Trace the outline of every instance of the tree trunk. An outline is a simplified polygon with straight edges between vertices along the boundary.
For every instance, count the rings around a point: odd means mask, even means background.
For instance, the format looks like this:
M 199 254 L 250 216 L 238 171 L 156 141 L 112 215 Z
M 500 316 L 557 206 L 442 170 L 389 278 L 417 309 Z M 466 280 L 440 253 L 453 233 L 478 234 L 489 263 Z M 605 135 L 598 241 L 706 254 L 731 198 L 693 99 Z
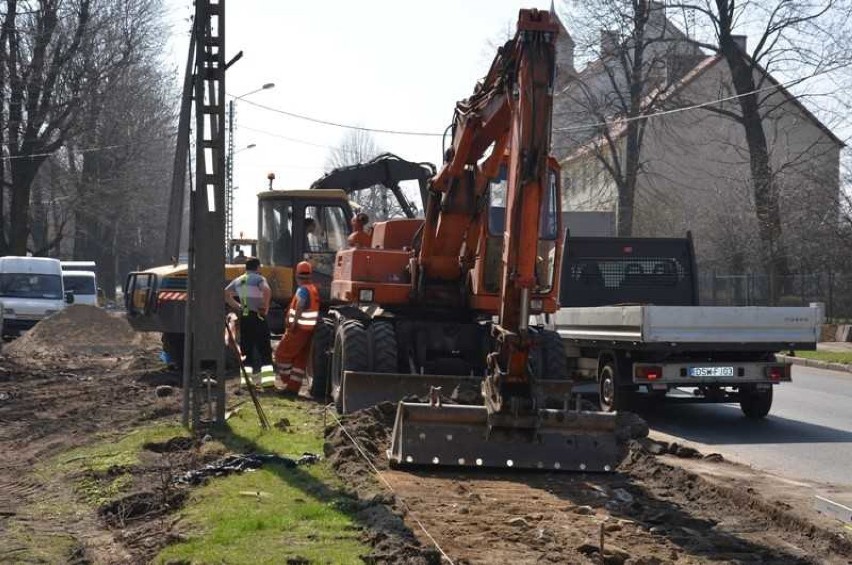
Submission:
M 720 48 L 729 66 L 740 106 L 742 123 L 750 156 L 750 168 L 764 269 L 770 281 L 770 303 L 776 304 L 785 288 L 789 272 L 789 266 L 785 248 L 782 239 L 782 224 L 777 183 L 772 170 L 767 142 L 754 83 L 753 69 L 729 33 L 720 33 Z
M 25 256 L 27 252 L 27 247 L 30 231 L 30 208 L 31 186 L 42 159 L 19 159 L 11 166 L 12 186 L 12 195 L 10 211 L 10 219 L 11 227 L 9 251 L 12 255 Z

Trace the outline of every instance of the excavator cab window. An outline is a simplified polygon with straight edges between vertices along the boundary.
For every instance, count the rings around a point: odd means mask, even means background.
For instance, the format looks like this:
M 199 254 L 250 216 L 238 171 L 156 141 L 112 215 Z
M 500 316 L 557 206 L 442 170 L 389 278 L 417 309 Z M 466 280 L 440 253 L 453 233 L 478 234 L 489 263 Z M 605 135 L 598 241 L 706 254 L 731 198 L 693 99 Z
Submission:
M 536 270 L 537 287 L 535 292 L 542 293 L 549 292 L 553 284 L 556 255 L 556 243 L 559 233 L 559 212 L 557 199 L 559 194 L 558 174 L 552 169 L 549 173 L 549 181 L 542 197 Z M 499 175 L 489 183 L 488 235 L 486 243 L 484 285 L 487 292 L 499 292 L 501 261 L 506 212 L 507 166 L 500 166 Z

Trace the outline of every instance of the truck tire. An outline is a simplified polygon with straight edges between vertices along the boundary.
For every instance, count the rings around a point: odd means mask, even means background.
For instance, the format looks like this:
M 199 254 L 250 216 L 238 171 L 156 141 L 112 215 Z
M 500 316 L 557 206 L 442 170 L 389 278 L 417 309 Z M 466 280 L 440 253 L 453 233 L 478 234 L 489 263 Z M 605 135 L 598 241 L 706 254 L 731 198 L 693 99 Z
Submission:
M 635 393 L 632 389 L 620 386 L 616 366 L 612 361 L 608 361 L 601 366 L 598 379 L 599 389 L 599 402 L 601 411 L 606 412 L 611 412 L 629 410 Z
M 332 381 L 331 393 L 338 413 L 342 414 L 344 406 L 342 390 L 343 371 L 367 371 L 369 367 L 369 357 L 367 333 L 363 324 L 357 320 L 345 320 L 337 326 L 334 338 L 331 375 Z
M 773 389 L 771 386 L 766 390 L 740 390 L 740 406 L 742 411 L 747 418 L 754 419 L 761 419 L 768 415 L 773 401 Z
M 329 383 L 330 364 L 329 354 L 333 344 L 334 332 L 334 322 L 328 318 L 321 318 L 313 335 L 307 373 L 310 378 L 310 394 L 315 399 L 323 402 L 328 399 L 329 391 L 328 387 Z
M 372 357 L 371 370 L 380 373 L 398 373 L 398 356 L 396 334 L 395 329 L 392 323 L 384 321 L 376 321 L 371 324 L 370 329 L 371 346 Z

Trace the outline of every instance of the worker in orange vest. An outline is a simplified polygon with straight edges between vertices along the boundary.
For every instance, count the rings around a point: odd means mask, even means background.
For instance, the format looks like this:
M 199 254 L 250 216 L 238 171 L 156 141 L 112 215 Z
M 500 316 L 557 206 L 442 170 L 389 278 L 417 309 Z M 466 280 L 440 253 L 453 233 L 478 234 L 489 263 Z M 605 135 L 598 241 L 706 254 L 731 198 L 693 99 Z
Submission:
M 275 360 L 277 364 L 277 371 L 275 386 L 278 391 L 297 395 L 304 381 L 313 333 L 319 318 L 320 299 L 318 290 L 312 282 L 312 266 L 306 260 L 296 265 L 296 280 L 298 288 L 291 300 L 285 319 L 285 332 L 275 351 Z
M 358 213 L 352 218 L 351 223 L 352 231 L 348 237 L 347 242 L 350 247 L 364 247 L 369 248 L 371 245 L 371 234 L 365 231 L 365 227 L 369 221 L 369 217 L 364 213 Z

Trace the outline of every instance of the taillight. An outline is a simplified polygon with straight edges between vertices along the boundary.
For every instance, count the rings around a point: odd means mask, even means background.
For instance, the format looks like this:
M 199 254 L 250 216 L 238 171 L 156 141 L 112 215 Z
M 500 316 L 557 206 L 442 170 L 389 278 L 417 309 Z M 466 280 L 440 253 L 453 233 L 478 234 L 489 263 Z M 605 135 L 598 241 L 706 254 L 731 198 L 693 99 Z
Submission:
M 783 379 L 785 375 L 786 371 L 786 366 L 782 365 L 776 365 L 772 366 L 765 367 L 765 373 L 768 378 L 773 381 L 779 381 Z
M 637 366 L 635 369 L 635 375 L 637 378 L 649 380 L 656 380 L 662 378 L 662 367 L 656 366 Z

